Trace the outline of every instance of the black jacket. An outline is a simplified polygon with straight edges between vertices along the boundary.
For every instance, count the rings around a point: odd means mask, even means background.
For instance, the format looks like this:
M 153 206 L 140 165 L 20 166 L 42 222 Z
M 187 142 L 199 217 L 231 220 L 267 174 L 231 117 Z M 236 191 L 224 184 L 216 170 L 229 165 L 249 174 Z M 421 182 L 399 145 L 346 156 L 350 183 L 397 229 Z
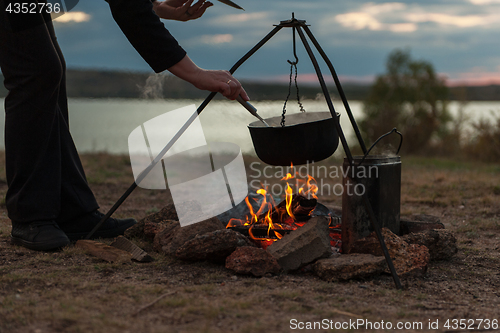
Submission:
M 153 11 L 152 3 L 148 0 L 107 0 L 110 6 L 113 17 L 129 41 L 142 57 L 150 66 L 154 71 L 158 73 L 163 71 L 180 61 L 186 54 L 175 39 L 169 32 L 159 18 Z

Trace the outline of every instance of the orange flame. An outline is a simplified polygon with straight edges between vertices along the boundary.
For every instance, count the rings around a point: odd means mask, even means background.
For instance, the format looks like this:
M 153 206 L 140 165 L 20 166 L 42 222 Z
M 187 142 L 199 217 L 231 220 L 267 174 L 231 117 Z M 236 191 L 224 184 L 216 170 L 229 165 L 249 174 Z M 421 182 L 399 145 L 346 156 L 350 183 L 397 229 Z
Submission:
M 253 208 L 249 201 L 248 197 L 248 195 L 245 199 L 246 204 L 249 209 L 250 214 L 252 218 L 251 219 L 253 224 L 253 221 L 255 217 L 255 222 L 257 222 L 257 218 L 256 214 L 254 214 Z M 248 221 L 248 217 L 247 215 L 247 219 Z
M 293 197 L 293 191 L 287 182 L 286 195 L 286 210 L 289 216 L 293 219 L 295 219 L 295 218 L 292 212 L 291 205 Z
M 284 181 L 282 180 L 289 180 L 295 178 L 295 172 L 292 176 L 292 173 L 291 173 L 293 169 L 293 163 L 291 163 L 290 172 L 288 172 L 286 176 L 280 179 L 280 180 Z
M 310 194 L 313 198 L 317 199 L 316 193 L 318 192 L 318 187 L 316 184 L 316 180 L 312 177 L 309 174 L 308 176 L 307 185 L 308 189 L 307 194 Z M 314 184 L 311 183 L 311 181 L 314 181 Z
M 249 237 L 265 249 L 275 241 L 284 237 L 278 230 L 294 230 L 304 225 L 306 222 L 298 222 L 292 211 L 292 202 L 294 191 L 288 182 L 286 182 L 285 197 L 285 209 L 273 209 L 276 205 L 271 195 L 268 202 L 267 189 L 261 188 L 256 193 L 263 196 L 259 209 L 255 212 L 250 202 L 248 196 L 245 200 L 249 210 L 249 215 L 246 216 L 246 221 L 235 219 L 230 220 L 227 227 L 250 226 L 248 230 Z M 307 181 L 296 179 L 297 193 L 305 197 L 312 197 L 317 199 L 316 193 L 318 192 L 318 187 L 314 178 L 309 175 Z M 280 180 L 287 181 L 294 178 L 298 173 L 294 172 L 292 163 L 290 171 Z M 255 235 L 255 231 L 265 227 L 267 230 L 266 236 L 260 237 Z M 276 218 L 275 222 L 272 218 Z

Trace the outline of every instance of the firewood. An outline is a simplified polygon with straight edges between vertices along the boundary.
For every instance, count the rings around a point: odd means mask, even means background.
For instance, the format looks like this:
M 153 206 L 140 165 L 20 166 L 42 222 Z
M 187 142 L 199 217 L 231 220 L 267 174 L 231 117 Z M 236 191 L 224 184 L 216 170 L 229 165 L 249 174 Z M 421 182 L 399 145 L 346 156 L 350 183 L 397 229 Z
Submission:
M 109 262 L 130 262 L 132 257 L 130 253 L 108 245 L 91 240 L 78 240 L 75 245 L 75 247 L 84 249 L 85 251 L 94 256 Z
M 310 212 L 313 211 L 317 204 L 317 199 L 308 199 L 303 196 L 295 193 L 292 197 L 291 208 L 292 214 L 299 218 L 301 220 L 308 219 Z M 272 209 L 271 216 L 271 220 L 275 223 L 287 223 L 287 219 L 290 217 L 286 209 L 286 198 L 277 205 Z M 267 212 L 258 216 L 258 221 L 262 221 L 267 217 Z

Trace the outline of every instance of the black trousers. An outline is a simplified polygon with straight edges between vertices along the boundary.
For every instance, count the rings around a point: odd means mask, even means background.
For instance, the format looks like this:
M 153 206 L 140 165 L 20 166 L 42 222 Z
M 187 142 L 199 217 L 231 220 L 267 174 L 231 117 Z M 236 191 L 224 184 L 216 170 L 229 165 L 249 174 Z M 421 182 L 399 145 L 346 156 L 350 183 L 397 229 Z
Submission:
M 5 100 L 5 144 L 7 181 L 9 186 L 6 198 L 6 205 L 9 217 L 13 223 L 26 223 L 42 220 L 55 220 L 61 224 L 67 223 L 74 218 L 95 210 L 99 207 L 87 183 L 83 168 L 69 130 L 68 113 L 65 79 L 65 62 L 57 41 L 51 20 L 44 23 L 18 31 L 13 31 L 0 24 L 0 67 L 5 79 L 4 83 L 9 92 Z

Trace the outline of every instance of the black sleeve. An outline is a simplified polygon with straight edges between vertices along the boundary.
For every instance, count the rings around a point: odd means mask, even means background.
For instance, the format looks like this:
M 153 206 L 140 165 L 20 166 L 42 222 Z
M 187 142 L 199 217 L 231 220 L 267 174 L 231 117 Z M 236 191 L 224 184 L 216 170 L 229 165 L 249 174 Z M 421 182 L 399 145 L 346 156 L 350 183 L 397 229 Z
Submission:
M 148 0 L 106 0 L 109 4 L 114 19 L 131 44 L 156 73 L 163 71 L 179 62 L 187 54 L 184 50 L 169 32 L 156 14 L 154 13 L 152 3 Z

